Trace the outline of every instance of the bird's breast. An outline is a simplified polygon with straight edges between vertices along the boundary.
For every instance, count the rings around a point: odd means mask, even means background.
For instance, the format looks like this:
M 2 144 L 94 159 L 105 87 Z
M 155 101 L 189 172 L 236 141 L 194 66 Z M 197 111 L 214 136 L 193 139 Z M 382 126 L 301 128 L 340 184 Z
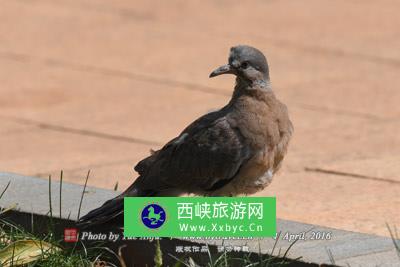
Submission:
M 274 114 L 266 103 L 260 102 L 262 103 L 251 101 L 246 103 L 248 108 L 241 106 L 232 116 L 237 128 L 238 128 L 245 141 L 255 150 L 263 150 L 266 146 L 270 146 L 275 143 L 279 141 L 279 129 L 277 121 Z

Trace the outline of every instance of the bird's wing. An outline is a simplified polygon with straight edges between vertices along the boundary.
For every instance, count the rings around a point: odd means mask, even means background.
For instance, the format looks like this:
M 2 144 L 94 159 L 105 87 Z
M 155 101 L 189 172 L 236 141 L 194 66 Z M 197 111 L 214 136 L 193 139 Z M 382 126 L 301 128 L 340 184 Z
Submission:
M 226 113 L 223 108 L 222 110 L 214 112 L 209 113 L 203 116 L 196 120 L 184 129 L 182 133 L 177 137 L 171 140 L 160 150 L 155 151 L 151 150 L 151 155 L 138 162 L 134 169 L 136 171 L 141 175 L 145 175 L 150 169 L 150 168 L 160 155 L 161 152 L 166 152 L 164 151 L 175 144 L 175 146 L 181 137 L 186 133 L 194 134 L 195 132 L 199 132 L 207 128 L 210 128 L 217 120 L 223 118 Z
M 231 126 L 229 122 L 226 118 L 224 110 L 210 113 L 197 120 L 190 125 L 176 138 L 167 143 L 161 150 L 157 151 L 152 155 L 138 163 L 135 169 L 139 172 L 140 176 L 135 182 L 135 187 L 145 191 L 150 190 L 159 192 L 173 188 L 183 189 L 185 191 L 193 192 L 201 190 L 213 190 L 223 185 L 233 178 L 243 164 L 251 155 L 250 149 L 244 140 L 239 130 Z

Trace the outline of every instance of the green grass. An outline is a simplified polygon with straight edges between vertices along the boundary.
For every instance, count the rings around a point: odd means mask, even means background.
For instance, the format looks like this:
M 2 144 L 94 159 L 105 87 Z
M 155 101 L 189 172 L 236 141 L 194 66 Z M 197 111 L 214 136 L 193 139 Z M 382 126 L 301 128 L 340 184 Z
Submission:
M 39 241 L 39 243 L 48 244 L 53 248 L 48 250 L 43 250 L 39 253 L 38 260 L 28 264 L 25 266 L 52 267 L 56 266 L 63 267 L 91 267 L 96 265 L 101 266 L 100 263 L 103 260 L 107 261 L 109 259 L 116 256 L 108 248 L 99 246 L 86 248 L 83 243 L 78 242 L 72 247 L 65 247 L 63 240 L 56 240 L 53 234 L 51 233 L 42 237 L 34 235 L 5 220 L 0 220 L 0 251 L 7 247 L 15 249 L 15 244 L 19 244 L 18 241 L 29 241 L 27 240 Z M 17 255 L 12 253 L 16 261 Z M 115 266 L 107 262 L 108 266 Z

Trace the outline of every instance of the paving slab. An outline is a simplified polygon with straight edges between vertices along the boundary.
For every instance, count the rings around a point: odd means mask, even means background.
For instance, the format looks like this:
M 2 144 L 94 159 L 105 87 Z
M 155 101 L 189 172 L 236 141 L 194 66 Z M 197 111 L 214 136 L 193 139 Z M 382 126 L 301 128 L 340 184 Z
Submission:
M 17 204 L 16 209 L 22 212 L 47 215 L 50 209 L 49 194 L 49 182 L 43 179 L 24 176 L 12 173 L 0 173 L 0 183 L 1 193 L 9 185 L 0 201 L 2 208 L 6 208 Z M 61 217 L 66 219 L 69 218 L 73 220 L 77 219 L 79 211 L 79 206 L 83 190 L 83 186 L 78 185 L 65 182 L 62 184 L 61 205 Z M 107 190 L 99 188 L 89 187 L 85 191 L 83 203 L 80 210 L 81 214 L 85 214 L 99 205 L 102 200 L 106 200 L 116 196 L 118 192 L 111 190 Z M 60 186 L 59 182 L 53 181 L 51 184 L 51 206 L 54 217 L 60 217 L 60 193 L 59 195 Z
M 348 266 L 398 266 L 399 262 L 398 261 L 398 255 L 395 250 L 390 250 L 371 254 L 367 255 L 364 255 L 337 260 L 335 263 L 339 265 Z M 366 265 L 361 265 L 359 261 L 362 256 L 362 262 Z
M 21 125 L 21 124 L 17 122 L 4 119 L 0 118 L 1 123 L 2 127 L 0 130 L 0 136 L 13 135 L 17 135 L 23 133 L 27 131 L 34 131 L 35 129 L 36 128 L 29 125 Z
M 136 178 L 136 174 L 133 170 L 133 163 L 139 160 L 135 155 L 150 153 L 148 146 L 132 143 L 107 141 L 93 137 L 84 137 L 77 135 L 45 131 L 41 130 L 23 134 L 2 136 L 1 139 L 3 143 L 0 155 L 1 161 L 0 168 L 6 168 L 11 172 L 15 172 L 20 171 L 26 174 L 38 174 L 46 179 L 51 174 L 54 179 L 59 179 L 60 171 L 65 170 L 64 180 L 84 184 L 87 170 L 92 170 L 92 175 L 89 180 L 89 185 L 103 185 L 103 187 L 111 189 L 117 182 L 122 180 L 126 181 L 125 186 Z M 97 172 L 97 166 L 106 166 L 111 163 L 124 163 L 124 167 L 116 168 L 115 173 L 103 173 Z
M 367 233 L 375 233 L 380 235 L 389 236 L 389 232 L 386 223 L 392 227 L 397 225 L 400 219 L 398 209 L 400 203 L 398 196 L 400 193 L 400 186 L 377 181 L 363 180 L 348 177 L 308 172 L 306 176 L 301 172 L 285 172 L 277 176 L 271 185 L 262 192 L 256 195 L 269 195 L 277 197 L 277 214 L 279 218 L 293 220 L 311 224 L 317 222 L 321 225 L 352 231 L 359 231 Z
M 178 135 L 181 130 L 196 117 L 221 107 L 228 102 L 228 96 L 217 96 L 200 92 L 187 90 L 181 86 L 170 87 L 159 84 L 150 85 L 146 82 L 128 80 L 112 77 L 106 77 L 96 74 L 79 73 L 71 70 L 42 68 L 37 69 L 35 65 L 26 65 L 19 62 L 8 62 L 9 69 L 25 67 L 29 70 L 26 74 L 20 74 L 22 79 L 27 82 L 16 84 L 14 80 L 5 75 L 0 79 L 5 86 L 4 91 L 15 97 L 21 98 L 25 95 L 25 102 L 21 102 L 11 99 L 14 105 L 3 108 L 2 115 L 12 120 L 27 124 L 46 124 L 58 126 L 66 126 L 76 129 L 89 129 L 95 131 L 147 140 L 159 145 Z M 42 100 L 44 96 L 50 99 L 57 99 L 57 102 Z M 40 77 L 50 77 L 44 80 Z M 25 120 L 17 120 L 21 117 Z M 38 106 L 34 106 L 36 101 Z

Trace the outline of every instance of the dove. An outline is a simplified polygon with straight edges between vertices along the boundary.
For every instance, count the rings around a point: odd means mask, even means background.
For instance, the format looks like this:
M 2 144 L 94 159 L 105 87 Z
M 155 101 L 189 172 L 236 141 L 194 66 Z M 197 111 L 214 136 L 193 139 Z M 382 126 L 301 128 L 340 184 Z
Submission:
M 184 194 L 193 194 L 207 196 L 232 196 L 253 194 L 262 190 L 271 183 L 273 177 L 280 168 L 293 132 L 293 126 L 290 120 L 287 107 L 276 98 L 271 86 L 269 68 L 266 58 L 261 51 L 253 47 L 245 45 L 238 45 L 230 49 L 228 63 L 214 70 L 209 76 L 210 78 L 225 74 L 230 74 L 236 76 L 236 81 L 231 99 L 225 106 L 218 110 L 204 115 L 196 120 L 184 129 L 178 136 L 167 143 L 160 149 L 152 152 L 149 156 L 140 161 L 134 168 L 140 176 L 120 195 L 106 202 L 100 207 L 90 212 L 78 221 L 78 225 L 92 225 L 105 223 L 123 217 L 123 197 L 158 196 L 178 196 Z

